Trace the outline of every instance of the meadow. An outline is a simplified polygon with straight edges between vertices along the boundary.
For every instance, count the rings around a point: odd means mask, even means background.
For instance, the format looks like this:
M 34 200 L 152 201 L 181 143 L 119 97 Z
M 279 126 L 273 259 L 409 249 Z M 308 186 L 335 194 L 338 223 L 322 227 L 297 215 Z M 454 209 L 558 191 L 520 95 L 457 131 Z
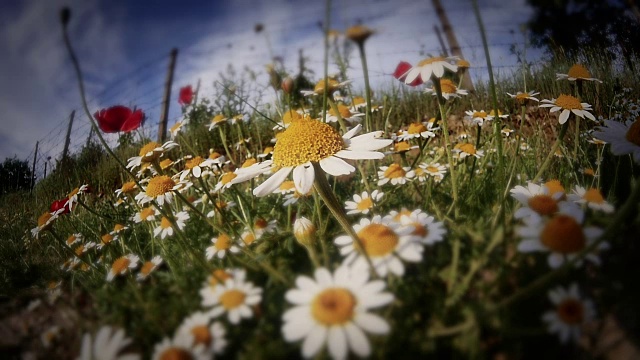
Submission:
M 634 234 L 639 231 L 640 108 L 637 73 L 594 49 L 587 49 L 577 58 L 554 58 L 534 69 L 523 63 L 520 71 L 477 83 L 473 93 L 461 88 L 462 74 L 475 65 L 455 57 L 436 56 L 397 65 L 391 85 L 381 89 L 356 89 L 343 72 L 308 82 L 275 65 L 268 67 L 270 84 L 260 84 L 274 101 L 250 104 L 244 94 L 251 80 L 241 74 L 217 82 L 218 95 L 204 99 L 194 87 L 184 87 L 179 95 L 183 118 L 169 129 L 166 142 L 145 138 L 135 131 L 140 119 L 121 108 L 96 109 L 92 121 L 100 140 L 68 159 L 30 193 L 11 194 L 0 199 L 2 283 L 5 306 L 1 317 L 37 318 L 18 346 L 54 357 L 152 359 L 249 358 L 446 357 L 467 358 L 590 357 L 609 356 L 621 345 L 632 349 L 639 333 L 638 292 L 633 285 L 638 248 Z M 341 58 L 339 49 L 329 48 L 333 60 L 343 67 L 366 58 L 365 44 L 372 31 L 360 25 L 342 34 L 362 51 L 351 59 Z M 101 133 L 120 132 L 120 144 L 109 148 Z M 61 309 L 72 314 L 70 322 L 53 315 Z

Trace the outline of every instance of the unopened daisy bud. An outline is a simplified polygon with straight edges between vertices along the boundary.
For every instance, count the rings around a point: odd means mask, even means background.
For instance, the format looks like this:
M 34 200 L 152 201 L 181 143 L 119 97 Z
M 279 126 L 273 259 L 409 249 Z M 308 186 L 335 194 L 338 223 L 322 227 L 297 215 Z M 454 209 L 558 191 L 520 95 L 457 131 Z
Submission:
M 294 82 L 292 78 L 291 77 L 287 77 L 283 79 L 281 85 L 282 90 L 287 94 L 291 94 L 293 90 L 294 86 Z
M 374 31 L 365 26 L 361 25 L 356 25 L 346 29 L 345 36 L 358 44 L 363 44 L 374 32 Z
M 315 235 L 317 230 L 316 226 L 309 220 L 305 217 L 301 217 L 295 220 L 293 230 L 294 228 L 294 235 L 296 239 L 301 245 L 305 246 L 309 246 L 313 245 L 316 239 Z

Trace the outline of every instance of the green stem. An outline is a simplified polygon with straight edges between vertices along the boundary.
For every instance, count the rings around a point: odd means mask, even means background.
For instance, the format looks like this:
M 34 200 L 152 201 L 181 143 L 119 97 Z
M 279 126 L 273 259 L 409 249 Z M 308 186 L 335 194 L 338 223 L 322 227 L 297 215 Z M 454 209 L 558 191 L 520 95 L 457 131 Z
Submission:
M 542 175 L 549 165 L 556 151 L 563 139 L 566 132 L 568 128 L 569 123 L 567 120 L 562 126 L 559 135 L 550 152 L 542 165 L 532 181 L 532 182 L 536 182 L 540 179 Z
M 435 90 L 436 90 L 438 106 L 441 118 L 442 123 L 443 133 L 445 143 L 444 145 L 447 156 L 449 167 L 449 171 L 451 179 L 453 200 L 452 207 L 454 208 L 454 212 L 456 219 L 458 216 L 458 207 L 456 206 L 458 201 L 458 193 L 456 177 L 456 173 L 453 161 L 450 145 L 447 120 L 443 104 L 444 99 L 442 95 L 442 91 L 440 79 L 435 78 L 433 82 Z
M 363 70 L 364 76 L 365 89 L 366 109 L 366 120 L 365 124 L 367 133 L 371 131 L 372 112 L 371 109 L 371 93 L 369 80 L 368 69 L 364 47 L 364 42 L 359 42 L 358 46 L 360 53 Z

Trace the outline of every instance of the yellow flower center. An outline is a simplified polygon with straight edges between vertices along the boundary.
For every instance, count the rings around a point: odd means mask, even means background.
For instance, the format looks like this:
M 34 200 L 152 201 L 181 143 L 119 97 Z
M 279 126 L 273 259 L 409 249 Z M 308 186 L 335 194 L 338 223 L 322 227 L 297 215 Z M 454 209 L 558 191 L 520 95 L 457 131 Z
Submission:
M 163 216 L 161 220 L 160 227 L 163 229 L 167 229 L 171 227 L 172 226 L 171 223 L 168 218 Z
M 113 240 L 113 236 L 110 234 L 104 234 L 103 236 L 102 234 L 101 240 L 102 244 L 107 245 Z
M 473 118 L 483 118 L 483 119 L 487 117 L 487 113 L 485 111 L 481 111 L 479 112 L 475 111 L 473 114 Z
M 173 133 L 174 133 L 182 127 L 182 122 L 178 122 L 176 123 L 170 128 L 170 132 Z
M 492 109 L 489 114 L 490 115 L 495 117 L 496 116 L 495 114 L 495 110 Z M 500 110 L 498 110 L 498 116 L 504 115 L 502 114 L 504 113 Z
M 344 142 L 341 136 L 328 124 L 313 120 L 301 120 L 291 124 L 279 137 L 274 148 L 273 157 L 273 162 L 276 167 L 291 167 L 301 165 L 310 161 L 317 162 L 333 155 L 339 151 L 344 149 Z
M 384 177 L 390 179 L 397 178 L 401 178 L 405 176 L 406 174 L 405 170 L 399 165 L 395 163 L 392 163 L 384 172 Z
M 573 96 L 569 95 L 562 94 L 556 99 L 555 104 L 560 107 L 564 109 L 571 110 L 575 109 L 580 110 L 584 109 L 583 108 L 579 100 Z
M 136 185 L 134 181 L 131 181 L 124 183 L 121 188 L 121 192 L 126 194 L 131 192 L 135 190 L 135 187 Z
M 246 168 L 257 163 L 257 160 L 254 158 L 248 158 L 241 166 L 242 168 Z
M 361 25 L 356 25 L 348 28 L 345 32 L 345 36 L 355 42 L 360 43 L 364 42 L 367 38 L 373 34 L 373 30 L 372 30 L 365 26 Z
M 390 254 L 396 247 L 399 242 L 399 238 L 393 230 L 387 226 L 380 224 L 373 223 L 366 226 L 357 233 L 358 237 L 360 240 L 364 249 L 364 252 L 371 257 L 377 257 Z
M 75 235 L 70 235 L 72 236 L 69 236 L 67 240 L 67 244 L 70 245 L 75 242 L 77 238 L 76 237 Z
M 143 220 L 145 220 L 154 215 L 155 213 L 154 208 L 150 206 L 141 210 L 140 214 L 140 218 Z
M 250 232 L 247 232 L 245 236 L 242 238 L 243 242 L 247 245 L 251 245 L 256 239 L 254 234 Z
M 259 218 L 255 220 L 254 225 L 254 229 L 264 229 L 268 226 L 268 222 L 264 219 L 263 218 Z
M 168 192 L 170 192 L 172 188 L 176 185 L 174 181 L 169 177 L 165 175 L 160 175 L 162 176 L 157 176 L 151 179 L 147 185 L 146 194 L 150 197 L 154 198 L 158 196 L 163 195 Z
M 116 224 L 114 227 L 114 232 L 118 232 L 124 229 L 124 225 L 120 224 Z
M 431 64 L 435 62 L 445 61 L 445 58 L 443 57 L 437 56 L 439 57 L 435 57 L 424 59 L 417 64 L 417 66 L 423 66 Z
M 216 124 L 220 123 L 226 120 L 226 119 L 222 114 L 218 114 L 211 119 L 211 123 Z
M 591 75 L 589 71 L 583 65 L 579 64 L 574 64 L 569 70 L 567 75 L 570 77 L 578 79 L 583 78 L 583 79 L 587 78 L 591 78 Z
M 202 157 L 198 156 L 195 157 L 186 161 L 185 164 L 185 168 L 188 169 L 192 169 L 197 166 L 201 164 L 204 160 Z
M 325 289 L 314 298 L 311 304 L 311 314 L 318 322 L 326 326 L 341 325 L 352 320 L 357 302 L 352 292 L 347 289 L 337 287 Z
M 457 90 L 457 87 L 451 80 L 442 78 L 444 79 L 440 79 L 440 83 L 442 92 L 444 94 L 455 94 Z
M 543 216 L 549 216 L 554 214 L 559 210 L 557 201 L 548 195 L 540 194 L 530 197 L 528 200 L 528 206 L 537 213 Z
M 434 174 L 439 174 L 440 172 L 440 171 L 437 167 L 431 166 L 427 166 L 426 169 L 427 172 Z
M 84 253 L 85 249 L 84 244 L 83 246 L 82 244 L 78 246 L 75 250 L 75 254 L 78 256 L 82 255 Z
M 193 356 L 187 350 L 180 348 L 175 347 L 171 347 L 162 352 L 162 353 L 159 358 L 159 360 L 192 360 Z
M 458 68 L 462 68 L 465 69 L 470 67 L 470 63 L 467 61 L 463 59 L 459 59 L 456 64 L 457 64 Z
M 220 234 L 217 240 L 215 245 L 218 250 L 225 250 L 230 248 L 231 246 L 231 239 L 228 235 L 224 234 Z
M 340 104 L 337 105 L 337 106 L 339 114 L 340 114 L 341 118 L 349 118 L 353 115 L 352 114 L 347 106 Z M 329 114 L 332 116 L 336 116 L 336 113 L 333 108 L 330 108 L 329 110 Z
M 112 270 L 115 274 L 119 274 L 126 270 L 130 264 L 131 262 L 129 258 L 125 256 L 122 256 L 113 262 L 112 266 Z
M 163 170 L 168 169 L 172 164 L 173 166 L 173 161 L 170 159 L 168 158 L 161 161 L 159 162 L 160 166 Z
M 327 82 L 328 84 L 328 91 L 326 91 L 330 94 L 337 90 L 339 85 L 338 81 L 334 79 L 329 78 Z M 314 88 L 314 92 L 319 95 L 322 95 L 324 92 L 325 80 L 323 79 L 319 81 L 318 81 Z
M 220 302 L 223 307 L 227 310 L 231 310 L 243 304 L 246 297 L 246 293 L 236 289 L 232 289 L 227 291 L 220 296 Z
M 155 149 L 162 146 L 161 145 L 155 142 L 149 142 L 141 148 L 140 153 L 139 151 L 139 156 L 141 156 L 143 161 L 149 162 L 155 159 L 156 157 L 154 149 Z M 148 155 L 147 156 L 148 153 L 152 153 Z
M 194 339 L 194 345 L 203 344 L 206 348 L 212 343 L 213 337 L 211 333 L 206 325 L 195 326 L 191 329 L 191 333 Z
M 214 160 L 220 157 L 221 156 L 223 156 L 220 153 L 216 152 L 212 152 L 211 154 L 210 152 L 209 159 L 210 159 Z
M 591 168 L 587 168 L 586 169 L 585 168 L 583 172 L 585 175 L 594 176 L 595 176 L 595 173 L 593 169 Z
M 283 115 L 282 120 L 284 124 L 289 124 L 296 121 L 303 119 L 303 115 L 293 110 L 289 110 Z
M 415 123 L 411 123 L 408 127 L 408 130 L 407 130 L 409 134 L 419 134 L 428 130 L 426 127 L 426 126 L 419 122 Z
M 605 203 L 605 200 L 599 190 L 595 188 L 591 188 L 584 193 L 583 199 L 591 203 L 601 204 Z
M 461 151 L 470 155 L 475 155 L 476 153 L 476 149 L 474 145 L 469 143 L 463 143 L 461 144 L 457 144 L 454 148 L 458 149 Z
M 558 215 L 548 221 L 541 233 L 540 238 L 542 243 L 553 252 L 557 252 L 563 254 L 568 254 L 575 253 L 583 249 L 586 243 L 586 239 L 582 227 L 578 224 L 574 218 L 566 215 Z
M 558 316 L 564 323 L 572 325 L 578 324 L 582 323 L 584 315 L 584 308 L 581 302 L 575 299 L 566 299 L 557 306 L 557 312 Z
M 78 194 L 79 190 L 78 186 L 77 188 L 74 189 L 68 194 L 68 198 L 70 198 Z
M 355 106 L 356 105 L 364 104 L 366 101 L 363 97 L 357 96 L 353 98 L 353 102 L 351 103 Z
M 279 190 L 283 191 L 287 191 L 291 190 L 295 188 L 295 185 L 293 181 L 289 180 L 288 180 L 286 181 L 285 181 L 280 185 Z
M 409 143 L 405 141 L 403 141 L 395 144 L 394 143 L 394 148 L 396 152 L 404 152 L 409 151 L 411 147 Z
M 362 200 L 358 203 L 357 204 L 357 209 L 361 211 L 365 210 L 370 209 L 373 207 L 373 203 L 372 199 L 368 197 L 369 198 L 362 198 Z
M 217 269 L 212 272 L 212 276 L 209 279 L 209 283 L 212 287 L 217 285 L 218 283 L 223 282 L 232 277 L 232 276 L 223 270 L 221 269 Z
M 236 174 L 232 172 L 228 172 L 221 176 L 220 182 L 224 185 L 228 184 L 230 182 L 235 178 L 237 177 L 237 174 Z
M 215 203 L 217 208 L 221 209 L 225 209 L 227 207 L 228 203 L 222 200 L 217 200 Z
M 515 97 L 516 100 L 522 103 L 526 101 L 529 97 L 529 94 L 527 93 L 518 93 Z
M 564 188 L 561 184 L 559 180 L 551 180 L 543 184 L 549 191 L 549 195 L 553 197 L 556 193 L 560 193 L 564 194 L 565 192 Z M 563 194 L 563 199 L 564 197 L 564 195 Z
M 140 270 L 141 271 L 139 272 L 145 276 L 149 275 L 154 269 L 156 265 L 156 264 L 150 261 L 146 261 L 143 265 Z
M 640 118 L 638 118 L 630 127 L 625 136 L 626 140 L 627 140 L 635 145 L 640 146 Z

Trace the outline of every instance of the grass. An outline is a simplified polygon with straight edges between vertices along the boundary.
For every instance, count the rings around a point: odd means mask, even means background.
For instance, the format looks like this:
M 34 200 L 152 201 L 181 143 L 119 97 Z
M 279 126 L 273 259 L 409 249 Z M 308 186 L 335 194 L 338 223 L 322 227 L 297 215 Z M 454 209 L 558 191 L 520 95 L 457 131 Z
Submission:
M 128 349 L 150 356 L 163 337 L 171 337 L 189 315 L 211 308 L 202 304 L 200 292 L 216 269 L 241 268 L 247 270 L 247 280 L 262 289 L 262 300 L 250 309 L 250 317 L 235 324 L 225 315 L 215 318 L 226 328 L 224 356 L 236 358 L 280 358 L 301 356 L 301 343 L 286 341 L 282 334 L 283 314 L 293 306 L 284 298 L 299 276 L 312 276 L 315 268 L 306 248 L 297 243 L 292 224 L 297 216 L 308 217 L 318 230 L 313 248 L 324 267 L 335 269 L 344 261 L 333 239 L 346 233 L 339 220 L 353 224 L 395 211 L 419 209 L 443 223 L 447 233 L 441 241 L 424 247 L 420 262 L 403 261 L 404 272 L 379 277 L 395 300 L 374 311 L 391 327 L 389 334 L 368 336 L 374 357 L 413 356 L 463 357 L 585 356 L 597 352 L 600 320 L 613 313 L 632 339 L 638 336 L 638 292 L 630 285 L 635 279 L 629 270 L 638 255 L 637 245 L 627 234 L 636 234 L 639 226 L 638 211 L 628 214 L 621 210 L 630 194 L 639 169 L 628 156 L 616 157 L 580 137 L 578 157 L 573 157 L 575 124 L 573 115 L 562 145 L 563 156 L 554 160 L 543 175 L 544 180 L 559 179 L 568 193 L 577 185 L 597 188 L 617 209 L 612 215 L 584 209 L 588 224 L 607 230 L 609 250 L 599 252 L 603 265 L 586 264 L 549 269 L 546 254 L 518 252 L 520 222 L 513 217 L 519 207 L 508 191 L 534 178 L 561 129 L 554 115 L 532 103 L 523 109 L 505 94 L 523 90 L 523 72 L 497 79 L 498 108 L 510 116 L 500 124 L 516 131 L 504 141 L 504 168 L 497 168 L 496 140 L 491 124 L 481 128 L 479 146 L 485 155 L 479 158 L 454 159 L 458 200 L 454 204 L 450 168 L 442 181 L 410 179 L 405 185 L 377 185 L 379 166 L 395 163 L 415 169 L 423 162 L 448 163 L 444 147 L 460 143 L 476 144 L 476 127 L 463 120 L 465 110 L 491 109 L 488 84 L 476 82 L 476 94 L 442 102 L 451 140 L 446 144 L 441 130 L 434 139 L 410 141 L 420 148 L 375 160 L 359 161 L 353 174 L 329 178 L 330 193 L 314 192 L 285 207 L 286 195 L 253 196 L 251 191 L 266 180 L 266 175 L 214 192 L 223 172 L 233 170 L 234 166 L 214 167 L 209 177 L 186 177 L 192 186 L 175 192 L 174 202 L 156 207 L 170 220 L 181 210 L 191 215 L 183 230 L 173 223 L 174 235 L 162 240 L 152 233 L 161 221 L 135 223 L 130 218 L 143 207 L 134 199 L 135 193 L 119 197 L 113 193 L 129 179 L 118 163 L 93 142 L 37 185 L 33 193 L 11 194 L 0 199 L 2 293 L 5 298 L 30 287 L 44 287 L 51 280 L 62 279 L 71 299 L 89 295 L 94 316 L 67 331 L 94 333 L 101 324 L 123 327 L 136 344 Z M 225 79 L 214 99 L 201 98 L 183 111 L 188 122 L 174 140 L 181 146 L 162 154 L 176 163 L 164 170 L 151 161 L 149 168 L 175 177 L 193 156 L 207 157 L 211 150 L 227 155 L 237 166 L 263 152 L 273 136 L 272 125 L 264 115 L 278 122 L 292 101 L 319 117 L 323 103 L 316 98 L 289 98 L 282 91 L 268 109 L 259 103 L 260 113 L 245 104 L 248 88 L 259 87 L 250 81 Z M 587 345 L 564 345 L 547 330 L 541 314 L 554 308 L 547 296 L 548 289 L 579 283 L 581 295 L 595 301 L 598 316 L 593 329 L 583 328 Z M 436 97 L 419 92 L 397 81 L 377 91 L 372 103 L 384 107 L 372 114 L 373 129 L 384 131 L 385 138 L 412 123 L 438 116 Z M 638 75 L 626 69 L 612 69 L 611 60 L 600 57 L 598 51 L 590 51 L 582 61 L 603 84 L 585 83 L 580 100 L 593 105 L 593 113 L 611 119 L 617 112 L 625 115 L 623 101 L 637 101 L 639 91 L 622 92 L 638 83 Z M 575 92 L 567 81 L 556 81 L 555 74 L 566 72 L 575 59 L 555 59 L 538 68 L 524 70 L 527 89 L 539 91 L 541 100 Z M 53 200 L 63 198 L 79 185 L 90 184 L 91 191 L 78 197 L 82 204 L 56 220 L 52 228 L 33 240 L 28 231 Z M 225 232 L 238 245 L 259 219 L 276 222 L 276 230 L 253 236 L 259 239 L 222 259 L 204 257 L 212 238 Z M 133 252 L 144 261 L 161 254 L 165 263 L 142 282 L 135 281 L 136 270 L 107 282 L 105 276 L 117 258 Z M 117 239 L 100 250 L 90 249 L 73 268 L 62 270 L 59 266 L 76 258 L 63 243 L 70 234 L 82 233 L 84 244 L 97 243 L 118 224 L 129 226 Z M 331 208 L 332 197 L 341 205 L 363 191 L 378 189 L 386 194 L 367 216 L 345 215 Z M 150 139 L 139 139 L 114 150 L 125 164 Z M 248 122 L 226 123 L 210 132 L 206 125 L 218 113 L 230 118 L 242 113 L 248 114 Z M 349 87 L 341 92 L 347 99 L 362 94 Z M 144 185 L 152 177 L 148 170 L 137 178 Z M 596 124 L 583 119 L 580 130 L 592 129 Z M 455 136 L 464 130 L 471 136 L 464 141 Z M 223 210 L 215 201 L 236 204 Z M 597 177 L 584 174 L 587 167 L 595 170 Z M 331 356 L 325 348 L 317 357 Z M 236 148 L 241 139 L 252 139 Z M 56 346 L 67 346 L 61 338 Z M 520 149 L 525 142 L 530 150 Z

